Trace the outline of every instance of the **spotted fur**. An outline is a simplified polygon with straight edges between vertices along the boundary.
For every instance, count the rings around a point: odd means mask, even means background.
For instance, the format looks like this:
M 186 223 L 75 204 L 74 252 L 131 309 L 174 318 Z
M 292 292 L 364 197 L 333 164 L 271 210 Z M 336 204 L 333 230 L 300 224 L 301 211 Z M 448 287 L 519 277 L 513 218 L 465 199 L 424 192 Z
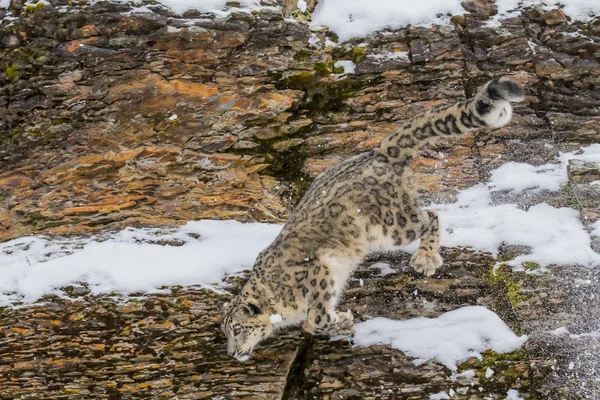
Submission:
M 353 333 L 355 329 L 351 312 L 338 312 L 336 308 L 349 276 L 370 252 L 394 249 L 420 239 L 420 246 L 410 261 L 415 270 L 431 277 L 443 263 L 439 251 L 440 226 L 436 211 L 419 209 L 414 181 L 407 164 L 422 145 L 443 138 L 482 128 L 494 129 L 505 125 L 510 121 L 512 110 L 510 102 L 523 101 L 523 89 L 516 83 L 506 78 L 497 78 L 488 82 L 474 98 L 449 106 L 435 108 L 407 121 L 381 143 L 379 147 L 346 160 L 330 168 L 316 178 L 289 218 L 278 237 L 257 258 L 249 280 L 238 295 L 226 306 L 222 327 L 228 339 L 228 353 L 244 360 L 250 355 L 255 345 L 279 328 L 301 324 L 306 332 L 333 336 Z M 270 321 L 271 314 L 280 314 L 283 320 L 274 324 Z

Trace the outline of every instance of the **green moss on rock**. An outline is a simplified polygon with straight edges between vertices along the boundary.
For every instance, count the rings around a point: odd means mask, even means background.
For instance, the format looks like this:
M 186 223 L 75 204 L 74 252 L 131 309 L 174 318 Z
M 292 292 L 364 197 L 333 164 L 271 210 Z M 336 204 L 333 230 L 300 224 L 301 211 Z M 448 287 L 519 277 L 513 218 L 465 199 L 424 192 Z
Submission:
M 356 46 L 352 51 L 352 60 L 354 63 L 358 63 L 364 59 L 365 55 L 365 47 L 360 46 Z
M 9 63 L 4 65 L 4 73 L 7 80 L 12 83 L 16 83 L 19 79 L 20 76 L 18 66 L 12 63 Z
M 317 63 L 314 65 L 314 69 L 317 73 L 319 75 L 324 77 L 330 75 L 334 70 L 335 69 L 331 63 L 319 62 L 321 63 Z
M 300 50 L 295 54 L 294 58 L 296 61 L 305 62 L 310 58 L 311 54 L 311 53 L 305 50 Z
M 526 262 L 522 263 L 523 268 L 527 271 L 534 271 L 540 268 L 540 265 L 537 263 L 527 261 L 529 262 Z

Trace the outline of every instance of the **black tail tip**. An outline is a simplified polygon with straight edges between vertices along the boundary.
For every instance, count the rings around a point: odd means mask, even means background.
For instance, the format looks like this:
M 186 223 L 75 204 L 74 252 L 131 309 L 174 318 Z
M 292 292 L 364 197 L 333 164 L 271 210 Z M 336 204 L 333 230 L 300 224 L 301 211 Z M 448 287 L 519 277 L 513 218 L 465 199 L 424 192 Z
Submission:
M 507 77 L 499 77 L 501 78 L 496 78 L 490 81 L 487 86 L 487 94 L 491 100 L 503 100 L 511 102 L 519 102 L 524 100 L 524 91 L 521 85 Z

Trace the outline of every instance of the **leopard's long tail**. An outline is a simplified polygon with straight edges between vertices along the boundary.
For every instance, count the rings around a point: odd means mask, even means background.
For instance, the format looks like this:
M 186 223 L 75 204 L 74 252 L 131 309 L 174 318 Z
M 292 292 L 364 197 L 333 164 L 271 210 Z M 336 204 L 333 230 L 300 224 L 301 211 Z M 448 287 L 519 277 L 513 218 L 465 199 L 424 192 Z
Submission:
M 423 144 L 445 137 L 457 135 L 482 128 L 495 129 L 508 124 L 512 116 L 511 102 L 519 102 L 524 100 L 524 91 L 519 84 L 505 77 L 501 77 L 489 81 L 482 87 L 474 98 L 451 105 L 432 109 L 407 121 L 392 134 L 383 140 L 376 150 L 399 162 L 407 163 Z

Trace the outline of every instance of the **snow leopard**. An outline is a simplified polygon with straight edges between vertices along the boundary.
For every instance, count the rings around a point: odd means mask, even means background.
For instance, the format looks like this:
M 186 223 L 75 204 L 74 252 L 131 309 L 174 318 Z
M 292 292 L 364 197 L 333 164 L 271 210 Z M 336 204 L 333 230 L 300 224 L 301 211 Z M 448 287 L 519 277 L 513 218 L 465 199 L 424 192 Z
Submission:
M 355 330 L 352 311 L 341 312 L 336 309 L 348 279 L 369 253 L 380 251 L 390 251 L 420 239 L 419 247 L 412 257 L 411 264 L 416 271 L 430 278 L 443 263 L 440 253 L 440 225 L 436 211 L 421 209 L 418 204 L 415 181 L 408 164 L 420 148 L 431 142 L 483 128 L 491 130 L 507 125 L 512 117 L 511 102 L 524 101 L 524 91 L 520 84 L 504 76 L 488 81 L 473 98 L 449 105 L 433 108 L 404 122 L 374 149 L 355 156 L 327 169 L 315 179 L 294 209 L 279 234 L 271 244 L 258 255 L 248 280 L 238 295 L 225 305 L 221 328 L 227 338 L 227 353 L 241 360 L 247 360 L 257 344 L 281 328 L 301 324 L 304 331 L 316 335 L 334 336 L 352 334 Z

